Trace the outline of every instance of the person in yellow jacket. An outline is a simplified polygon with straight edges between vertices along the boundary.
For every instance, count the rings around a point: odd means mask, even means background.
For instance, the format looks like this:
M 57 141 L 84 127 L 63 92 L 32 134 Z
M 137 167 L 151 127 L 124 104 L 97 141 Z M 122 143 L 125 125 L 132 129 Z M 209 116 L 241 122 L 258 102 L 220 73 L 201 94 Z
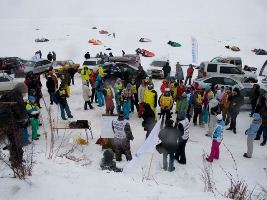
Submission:
M 161 116 L 164 116 L 166 113 L 166 121 L 171 119 L 171 110 L 173 106 L 173 101 L 174 103 L 173 97 L 172 97 L 170 88 L 165 88 L 165 90 L 163 94 L 161 94 L 160 98 L 159 96 L 159 100 L 158 102 L 161 109 Z
M 156 113 L 157 99 L 157 92 L 153 89 L 153 85 L 151 84 L 149 84 L 147 88 L 146 90 L 145 88 L 144 97 L 144 102 L 150 105 L 151 108 L 154 112 L 156 117 Z
M 83 69 L 81 71 L 82 81 L 88 81 L 89 83 L 90 73 L 91 75 L 91 70 L 88 70 L 88 67 L 84 65 L 83 64 Z
M 98 68 L 98 73 L 101 77 L 102 78 L 106 75 L 102 66 L 100 64 Z

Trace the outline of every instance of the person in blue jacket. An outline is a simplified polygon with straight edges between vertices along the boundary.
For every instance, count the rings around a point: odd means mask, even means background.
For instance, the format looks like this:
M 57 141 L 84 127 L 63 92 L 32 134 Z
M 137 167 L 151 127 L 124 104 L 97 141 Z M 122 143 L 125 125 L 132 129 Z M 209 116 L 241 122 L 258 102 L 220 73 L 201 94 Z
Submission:
M 104 106 L 104 97 L 103 93 L 104 85 L 102 78 L 99 74 L 96 79 L 96 81 L 95 85 L 96 91 L 98 102 L 98 107 L 100 107 Z
M 253 117 L 252 123 L 251 123 L 249 128 L 247 129 L 245 133 L 247 136 L 247 153 L 243 153 L 245 154 L 243 156 L 247 158 L 251 158 L 252 157 L 253 149 L 253 142 L 256 137 L 258 131 L 261 125 L 262 121 L 262 119 L 259 113 L 255 113 L 252 115 Z
M 222 118 L 222 114 L 218 114 L 217 116 L 216 114 L 217 121 L 215 129 L 212 136 L 212 145 L 210 154 L 208 158 L 205 159 L 209 162 L 213 162 L 214 159 L 219 159 L 219 147 L 223 139 L 223 134 L 225 123 Z

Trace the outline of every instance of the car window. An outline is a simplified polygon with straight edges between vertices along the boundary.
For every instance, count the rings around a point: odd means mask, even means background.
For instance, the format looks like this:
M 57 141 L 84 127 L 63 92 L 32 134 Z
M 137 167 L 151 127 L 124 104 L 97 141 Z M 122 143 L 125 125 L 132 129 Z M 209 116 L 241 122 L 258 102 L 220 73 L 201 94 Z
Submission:
M 84 61 L 83 65 L 97 65 L 96 61 Z
M 10 80 L 6 77 L 2 77 L 4 76 L 0 77 L 0 82 L 9 82 Z
M 208 83 L 212 85 L 216 85 L 219 84 L 223 85 L 224 81 L 223 82 L 223 77 L 213 77 L 209 78 L 203 81 L 204 83 Z
M 217 72 L 217 64 L 208 64 L 207 68 L 207 72 Z
M 267 91 L 263 90 L 265 89 L 260 88 L 260 95 L 262 95 L 266 93 Z
M 231 86 L 236 85 L 239 84 L 235 81 L 229 78 L 223 78 L 224 80 L 224 84 L 227 85 L 233 85 Z
M 41 65 L 45 65 L 50 64 L 50 61 L 46 60 L 42 60 L 44 61 L 41 61 Z
M 252 92 L 252 88 L 244 88 L 240 90 L 240 94 L 245 97 L 250 97 Z
M 240 60 L 236 60 L 236 63 L 234 64 L 238 65 L 242 65 L 242 61 Z
M 70 65 L 75 64 L 72 60 L 69 60 L 69 63 Z
M 229 74 L 231 74 L 231 69 L 228 67 L 221 66 L 220 69 L 220 73 Z
M 241 74 L 241 72 L 238 68 L 234 67 L 229 67 L 232 69 L 230 69 L 232 74 Z

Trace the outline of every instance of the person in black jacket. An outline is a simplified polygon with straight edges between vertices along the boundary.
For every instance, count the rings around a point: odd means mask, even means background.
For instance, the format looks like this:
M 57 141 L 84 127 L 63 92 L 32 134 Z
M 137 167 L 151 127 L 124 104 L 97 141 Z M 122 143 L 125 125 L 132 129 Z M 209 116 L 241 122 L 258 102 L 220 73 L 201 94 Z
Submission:
M 84 56 L 85 59 L 90 59 L 90 53 L 88 51 Z
M 141 84 L 142 80 L 144 80 L 146 77 L 147 76 L 145 71 L 144 71 L 142 66 L 140 65 L 142 64 L 140 64 L 137 71 L 136 72 L 136 83 L 138 88 Z
M 8 138 L 8 144 L 6 148 L 10 151 L 10 161 L 13 168 L 21 169 L 23 158 L 23 152 L 22 148 L 23 144 L 22 137 L 22 130 L 28 126 L 28 115 L 26 109 L 25 103 L 22 98 L 27 94 L 28 90 L 27 85 L 23 83 L 17 83 L 14 88 L 14 89 L 2 95 L 0 99 L 0 138 Z
M 36 99 L 36 104 L 37 104 L 39 108 L 41 108 L 40 103 L 40 99 L 43 97 L 41 89 L 42 88 L 42 84 L 40 80 L 40 76 L 36 75 L 32 75 L 27 85 L 28 87 L 28 96 L 34 96 Z
M 167 62 L 163 67 L 162 69 L 164 73 L 164 79 L 166 79 L 169 75 L 170 77 L 171 68 L 169 64 L 169 62 Z
M 50 96 L 50 104 L 53 105 L 53 97 L 56 90 L 56 86 L 54 81 L 51 76 L 52 75 L 48 75 L 47 79 L 46 86 L 48 90 L 48 92 Z
M 250 97 L 252 109 L 250 115 L 250 117 L 252 117 L 255 111 L 258 100 L 260 96 L 260 86 L 258 84 L 254 84 L 252 90 L 251 96 Z
M 48 59 L 51 63 L 53 59 L 53 56 L 51 52 L 49 52 L 47 56 L 47 61 Z
M 234 87 L 232 95 L 228 98 L 229 102 L 230 100 L 229 111 L 231 118 L 230 127 L 225 130 L 233 130 L 233 131 L 236 135 L 236 119 L 239 113 L 240 109 L 240 108 L 244 103 L 244 98 L 245 97 L 241 96 L 240 91 L 238 88 L 235 88 Z
M 163 168 L 166 172 L 167 168 L 169 172 L 171 172 L 175 170 L 174 163 L 174 157 L 178 147 L 178 143 L 177 142 L 179 137 L 179 133 L 176 128 L 173 127 L 173 120 L 168 120 L 165 122 L 165 126 L 159 133 L 159 138 L 162 142 L 162 146 L 163 160 Z M 169 154 L 169 166 L 168 168 L 167 157 Z
M 143 120 L 142 125 L 143 126 L 145 131 L 147 131 L 146 135 L 146 139 L 147 138 L 154 127 L 156 123 L 155 118 L 155 113 L 151 108 L 149 104 L 143 102 L 142 105 L 143 103 L 143 111 L 142 116 Z

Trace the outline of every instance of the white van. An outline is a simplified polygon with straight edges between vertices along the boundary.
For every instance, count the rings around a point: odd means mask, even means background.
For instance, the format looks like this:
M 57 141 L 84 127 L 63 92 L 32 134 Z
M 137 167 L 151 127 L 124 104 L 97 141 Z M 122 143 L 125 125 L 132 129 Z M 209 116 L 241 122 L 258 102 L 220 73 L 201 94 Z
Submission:
M 255 73 L 249 72 L 242 72 L 236 65 L 225 63 L 204 62 L 203 62 L 200 65 L 198 72 L 198 78 L 207 77 L 205 76 L 221 75 L 225 75 L 230 76 L 241 82 L 252 83 L 257 83 L 258 81 L 257 76 Z
M 242 61 L 241 57 L 217 57 L 213 58 L 210 62 L 217 63 L 227 63 L 235 65 L 242 71 Z

